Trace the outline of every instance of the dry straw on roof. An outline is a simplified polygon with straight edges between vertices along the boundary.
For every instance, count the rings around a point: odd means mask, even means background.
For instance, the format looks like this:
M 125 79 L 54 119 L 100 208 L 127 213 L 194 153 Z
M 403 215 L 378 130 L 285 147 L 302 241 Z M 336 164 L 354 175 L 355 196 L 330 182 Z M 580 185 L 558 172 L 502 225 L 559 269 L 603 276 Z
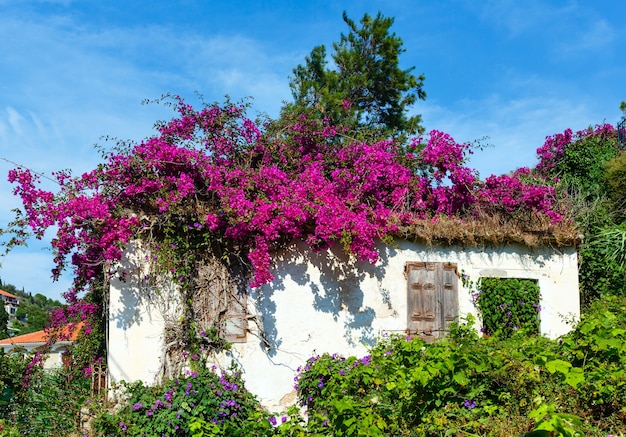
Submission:
M 401 226 L 395 234 L 399 237 L 413 241 L 420 241 L 430 244 L 490 245 L 499 244 L 516 243 L 531 247 L 551 246 L 558 247 L 575 246 L 582 237 L 570 219 L 554 224 L 546 217 L 530 214 L 523 219 L 502 215 L 484 215 L 479 217 L 459 219 L 442 216 L 417 222 L 410 226 Z

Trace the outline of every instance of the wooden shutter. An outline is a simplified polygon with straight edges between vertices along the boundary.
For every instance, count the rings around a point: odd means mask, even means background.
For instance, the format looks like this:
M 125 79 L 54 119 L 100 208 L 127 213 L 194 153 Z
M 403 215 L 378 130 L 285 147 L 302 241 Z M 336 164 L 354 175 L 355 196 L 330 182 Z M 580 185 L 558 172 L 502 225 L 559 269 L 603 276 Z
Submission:
M 61 354 L 61 359 L 63 368 L 66 369 L 70 367 L 72 363 L 72 359 L 71 352 L 67 351 L 62 351 Z
M 246 337 L 247 327 L 246 294 L 239 294 L 235 291 L 229 295 L 228 307 L 224 318 L 221 324 L 221 333 L 224 339 L 230 342 L 246 342 Z
M 408 329 L 410 333 L 419 335 L 427 341 L 431 341 L 443 336 L 448 329 L 448 324 L 456 319 L 458 312 L 458 279 L 456 265 L 448 263 L 418 262 L 406 264 L 407 283 Z
M 458 315 L 458 285 L 459 279 L 456 266 L 449 263 L 443 263 L 441 267 L 443 279 L 441 286 L 442 286 L 442 306 L 443 328 L 446 332 L 449 330 L 449 324 L 457 319 Z
M 199 291 L 193 300 L 195 314 L 197 319 L 196 321 L 203 330 L 208 330 L 212 326 L 216 326 L 219 331 L 219 335 L 226 340 L 232 343 L 246 341 L 247 325 L 247 295 L 244 293 L 239 293 L 236 287 L 232 286 L 230 290 L 220 289 L 209 287 L 203 290 Z

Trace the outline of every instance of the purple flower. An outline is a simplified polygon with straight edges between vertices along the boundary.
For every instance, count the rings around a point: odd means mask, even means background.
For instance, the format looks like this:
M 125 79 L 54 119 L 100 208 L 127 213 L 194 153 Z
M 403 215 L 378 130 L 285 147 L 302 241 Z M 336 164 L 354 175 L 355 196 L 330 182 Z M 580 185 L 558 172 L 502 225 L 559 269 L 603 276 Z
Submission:
M 268 420 L 271 424 L 275 426 L 277 425 L 277 422 L 276 418 L 272 416 L 273 417 L 269 417 Z
M 122 431 L 126 431 L 127 429 L 127 427 L 124 422 L 120 422 L 119 424 L 119 428 L 120 427 Z
M 464 407 L 468 409 L 472 409 L 476 407 L 476 402 L 472 400 L 465 400 L 464 403 Z

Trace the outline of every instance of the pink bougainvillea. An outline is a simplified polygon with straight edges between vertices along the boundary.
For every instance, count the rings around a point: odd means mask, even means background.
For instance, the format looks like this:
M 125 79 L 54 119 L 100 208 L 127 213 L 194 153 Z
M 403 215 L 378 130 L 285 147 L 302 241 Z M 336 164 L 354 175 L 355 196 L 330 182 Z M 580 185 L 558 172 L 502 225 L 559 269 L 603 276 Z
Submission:
M 169 252 L 153 247 L 156 260 L 176 252 L 205 248 L 208 240 L 230 242 L 231 247 L 245 248 L 242 254 L 251 266 L 250 286 L 255 287 L 272 281 L 271 252 L 280 244 L 298 238 L 315 250 L 322 250 L 339 243 L 359 260 L 377 261 L 376 243 L 403 225 L 445 214 L 462 220 L 479 210 L 492 211 L 495 204 L 503 211 L 530 210 L 558 222 L 562 216 L 556 205 L 553 187 L 521 170 L 510 175 L 491 176 L 482 182 L 475 171 L 464 164 L 471 147 L 440 131 L 431 131 L 427 140 L 414 139 L 407 151 L 393 141 L 370 143 L 347 141 L 344 129 L 301 117 L 286 128 L 285 135 L 269 135 L 244 115 L 243 108 L 235 105 L 209 105 L 197 111 L 179 98 L 176 102 L 178 117 L 160 126 L 156 135 L 128 149 L 110 153 L 105 162 L 93 171 L 74 178 L 63 172 L 54 174 L 60 189 L 54 193 L 39 189 L 36 175 L 21 167 L 10 172 L 9 180 L 16 184 L 15 192 L 23 201 L 26 224 L 39 239 L 46 230 L 56 226 L 56 236 L 52 241 L 55 257 L 54 277 L 69 266 L 74 270 L 75 286 L 65 297 L 80 312 L 91 313 L 96 310 L 77 297 L 101 279 L 104 269 L 122 257 L 126 245 L 134 238 L 146 238 L 148 227 L 171 226 L 161 234 Z M 549 167 L 571 135 L 566 133 L 549 140 L 539 152 L 543 166 Z M 184 278 L 185 271 L 176 271 L 176 263 L 166 263 L 173 277 Z M 412 168 L 422 168 L 418 175 Z M 62 324 L 61 315 L 54 318 Z
M 558 160 L 562 157 L 566 147 L 573 142 L 592 136 L 603 136 L 615 134 L 615 128 L 611 125 L 606 123 L 578 131 L 574 134 L 571 129 L 567 129 L 563 132 L 547 137 L 543 145 L 536 150 L 540 161 L 536 167 L 537 172 L 543 174 L 547 174 L 556 164 Z

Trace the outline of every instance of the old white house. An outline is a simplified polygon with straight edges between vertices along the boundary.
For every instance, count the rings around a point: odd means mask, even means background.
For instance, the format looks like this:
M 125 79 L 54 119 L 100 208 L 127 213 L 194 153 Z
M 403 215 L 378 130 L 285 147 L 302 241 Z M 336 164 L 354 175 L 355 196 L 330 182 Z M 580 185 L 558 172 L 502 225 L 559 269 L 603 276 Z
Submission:
M 516 244 L 464 247 L 460 246 L 440 247 L 399 240 L 395 247 L 379 245 L 381 257 L 376 265 L 351 261 L 342 253 L 332 251 L 313 253 L 300 244 L 295 244 L 275 257 L 275 281 L 258 289 L 250 289 L 243 303 L 248 310 L 231 313 L 225 332 L 234 343 L 232 350 L 217 359 L 225 367 L 232 359 L 240 364 L 249 390 L 259 396 L 264 405 L 273 410 L 280 410 L 295 401 L 293 381 L 297 368 L 313 355 L 325 352 L 361 356 L 380 338 L 391 333 L 416 333 L 428 339 L 444 334 L 448 322 L 468 314 L 478 315 L 472 300 L 472 290 L 466 288 L 459 275 L 466 274 L 473 280 L 483 277 L 524 278 L 536 281 L 541 291 L 540 329 L 542 334 L 555 339 L 572 328 L 568 322 L 579 318 L 577 254 L 574 247 L 531 248 Z M 148 290 L 138 277 L 112 280 L 110 289 L 108 343 L 109 382 L 142 380 L 152 384 L 162 368 L 165 321 L 180 317 L 175 290 Z M 140 258 L 129 253 L 124 265 L 130 270 Z
M 72 325 L 65 326 L 61 337 L 48 346 L 50 338 L 50 333 L 44 330 L 42 330 L 0 340 L 0 348 L 7 354 L 17 352 L 24 354 L 25 356 L 45 347 L 50 346 L 42 366 L 47 369 L 57 368 L 63 366 L 69 357 L 68 353 L 71 349 L 72 344 L 76 341 L 84 326 L 83 322 Z
M 19 297 L 0 289 L 0 301 L 3 305 L 5 310 L 9 316 L 8 325 L 11 326 L 16 319 L 16 314 L 19 307 Z

